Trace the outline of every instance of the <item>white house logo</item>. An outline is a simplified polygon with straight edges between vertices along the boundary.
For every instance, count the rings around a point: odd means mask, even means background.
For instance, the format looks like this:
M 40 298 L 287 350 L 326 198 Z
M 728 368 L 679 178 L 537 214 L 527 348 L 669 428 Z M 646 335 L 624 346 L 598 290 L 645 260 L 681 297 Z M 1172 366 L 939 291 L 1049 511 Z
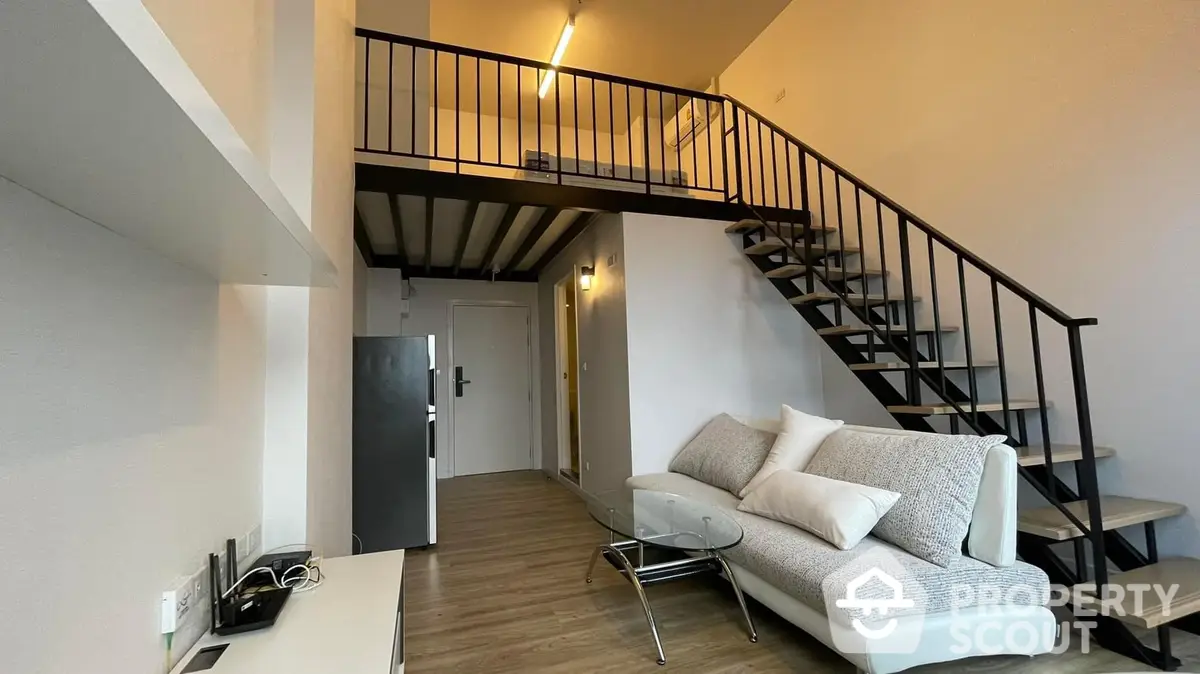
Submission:
M 849 582 L 846 587 L 846 597 L 837 599 L 835 605 L 840 608 L 861 610 L 863 617 L 868 617 L 877 612 L 880 617 L 886 616 L 891 609 L 909 609 L 914 607 L 913 600 L 904 598 L 902 584 L 890 575 L 878 568 L 873 568 Z M 895 630 L 898 624 L 896 619 L 888 620 L 883 627 L 876 629 L 869 628 L 860 618 L 854 618 L 851 624 L 854 630 L 867 639 L 874 640 L 888 638 Z M 873 580 L 877 581 L 890 588 L 893 596 L 889 599 L 861 599 L 857 597 L 858 590 Z

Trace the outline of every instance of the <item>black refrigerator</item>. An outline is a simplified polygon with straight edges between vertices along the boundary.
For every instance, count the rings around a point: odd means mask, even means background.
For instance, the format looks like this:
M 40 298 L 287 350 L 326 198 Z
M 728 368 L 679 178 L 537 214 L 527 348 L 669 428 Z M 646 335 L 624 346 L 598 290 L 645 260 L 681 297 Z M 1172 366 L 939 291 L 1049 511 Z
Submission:
M 416 337 L 358 337 L 354 339 L 353 406 L 353 531 L 360 541 L 362 553 L 427 546 L 436 543 L 436 473 L 435 450 L 436 396 L 435 342 L 433 336 Z

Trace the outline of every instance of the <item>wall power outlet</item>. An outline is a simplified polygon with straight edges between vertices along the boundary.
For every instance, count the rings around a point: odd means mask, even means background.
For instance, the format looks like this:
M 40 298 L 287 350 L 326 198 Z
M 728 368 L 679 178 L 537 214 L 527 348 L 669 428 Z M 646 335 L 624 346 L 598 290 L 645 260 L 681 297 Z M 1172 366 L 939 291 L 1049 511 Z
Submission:
M 194 580 L 190 577 L 181 577 L 173 581 L 171 588 L 163 592 L 162 597 L 161 630 L 162 634 L 174 633 L 180 625 L 184 624 L 197 609 L 198 597 L 195 591 Z

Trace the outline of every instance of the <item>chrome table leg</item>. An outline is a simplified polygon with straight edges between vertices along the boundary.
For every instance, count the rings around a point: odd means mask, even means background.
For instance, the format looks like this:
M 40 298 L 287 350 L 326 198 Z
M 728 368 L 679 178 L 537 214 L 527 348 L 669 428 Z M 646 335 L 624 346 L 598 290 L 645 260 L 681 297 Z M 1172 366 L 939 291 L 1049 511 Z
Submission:
M 719 551 L 714 551 L 713 555 L 724 571 L 730 582 L 744 616 L 749 632 L 750 642 L 757 642 L 757 634 L 745 600 L 732 570 L 722 555 Z
M 594 550 L 591 556 L 587 571 L 586 580 L 587 583 L 592 583 L 593 577 L 593 572 L 597 561 L 601 553 L 602 553 L 606 546 L 597 546 Z
M 635 588 L 641 602 L 654 640 L 658 655 L 657 664 L 664 665 L 666 661 L 652 611 L 643 587 L 634 567 L 622 551 L 606 546 L 606 549 L 613 553 L 626 571 L 630 580 Z

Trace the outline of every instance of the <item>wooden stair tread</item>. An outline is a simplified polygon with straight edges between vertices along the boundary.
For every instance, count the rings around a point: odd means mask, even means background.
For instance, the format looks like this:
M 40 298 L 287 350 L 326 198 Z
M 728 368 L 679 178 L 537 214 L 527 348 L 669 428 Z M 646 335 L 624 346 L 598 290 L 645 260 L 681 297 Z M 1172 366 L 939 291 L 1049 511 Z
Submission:
M 777 252 L 786 247 L 783 241 L 776 237 L 767 237 L 767 238 L 744 248 L 743 252 L 748 255 L 762 255 Z M 809 248 L 816 255 L 830 255 L 835 253 L 856 254 L 862 252 L 859 248 L 851 246 L 840 247 L 836 246 L 827 246 L 819 244 L 812 244 Z
M 789 263 L 766 272 L 767 278 L 784 279 L 792 278 L 807 274 L 807 267 L 801 264 Z M 845 269 L 846 280 L 857 279 L 863 277 L 881 277 L 885 275 L 882 270 L 869 268 L 865 270 L 857 269 Z M 821 274 L 827 273 L 826 279 L 840 280 L 843 272 L 842 267 L 830 266 L 827 271 L 824 266 L 819 265 L 814 268 Z
M 1056 464 L 1082 460 L 1082 448 L 1078 445 L 1051 443 L 1051 459 Z M 1044 447 L 1040 446 L 1034 446 L 1016 447 L 1018 464 L 1027 467 L 1045 465 L 1045 456 Z M 1116 454 L 1115 449 L 1109 447 L 1095 446 L 1094 453 L 1097 458 L 1110 457 Z
M 730 233 L 742 233 L 759 229 L 763 227 L 763 223 L 756 219 L 743 219 L 729 225 L 725 228 L 725 232 Z M 828 225 L 803 225 L 799 224 L 793 225 L 789 223 L 779 223 L 778 227 L 782 230 L 789 230 L 793 229 L 802 231 L 805 229 L 810 229 L 816 232 L 827 234 L 834 233 L 838 230 L 836 227 Z
M 856 371 L 901 371 L 910 369 L 908 363 L 900 362 L 875 362 L 873 363 L 862 363 L 850 365 L 850 369 Z M 982 368 L 998 367 L 998 361 L 977 360 L 971 363 L 971 367 Z M 966 361 L 944 361 L 943 364 L 946 369 L 966 369 L 968 365 Z M 940 364 L 936 361 L 920 361 L 917 367 L 921 369 L 937 369 Z
M 817 334 L 821 336 L 851 336 L 871 334 L 873 330 L 866 326 L 855 326 L 841 325 L 827 328 L 818 329 Z M 902 325 L 891 325 L 892 332 L 902 337 L 906 334 L 907 328 Z M 919 327 L 914 331 L 918 334 L 927 334 L 935 332 L 934 326 Z M 942 326 L 940 332 L 945 333 L 956 332 L 961 329 L 956 326 Z M 886 325 L 879 325 L 881 330 L 886 331 Z
M 1116 496 L 1102 496 L 1100 501 L 1104 530 L 1110 530 L 1157 520 L 1181 514 L 1187 510 L 1185 506 L 1173 503 Z M 1018 512 L 1018 531 L 1057 541 L 1064 541 L 1082 536 L 1083 532 L 1053 505 Z M 1085 499 L 1064 504 L 1068 511 L 1086 525 L 1090 522 L 1089 513 Z
M 793 305 L 806 304 L 817 302 L 829 302 L 841 300 L 838 294 L 830 292 L 819 291 L 795 296 L 788 301 Z M 890 295 L 885 299 L 885 295 L 868 293 L 865 299 L 865 303 L 869 305 L 876 305 L 897 302 L 903 302 L 905 298 L 901 295 Z M 862 294 L 852 293 L 844 300 L 849 304 L 856 305 L 864 304 L 864 298 Z M 921 302 L 922 298 L 918 296 L 912 299 L 917 302 Z
M 1142 592 L 1125 592 L 1123 598 L 1117 598 L 1110 591 L 1097 602 L 1095 583 L 1083 583 L 1072 587 L 1072 596 L 1080 596 L 1082 606 L 1134 626 L 1151 629 L 1189 615 L 1200 612 L 1200 559 L 1188 558 L 1169 558 L 1149 565 L 1109 576 L 1109 584 L 1123 587 L 1140 586 L 1149 588 Z M 1168 593 L 1173 585 L 1177 589 L 1167 602 L 1153 589 L 1155 585 Z
M 940 403 L 938 404 L 912 406 L 908 405 L 887 406 L 887 411 L 900 414 L 941 415 L 958 414 L 953 405 Z M 968 413 L 974 410 L 981 412 L 1003 412 L 1005 407 L 1002 402 L 988 403 L 981 403 L 973 407 L 967 401 L 958 405 Z M 1010 400 L 1008 406 L 1009 411 L 1040 409 L 1041 407 L 1036 400 Z M 1052 407 L 1051 403 L 1048 402 L 1046 408 Z

